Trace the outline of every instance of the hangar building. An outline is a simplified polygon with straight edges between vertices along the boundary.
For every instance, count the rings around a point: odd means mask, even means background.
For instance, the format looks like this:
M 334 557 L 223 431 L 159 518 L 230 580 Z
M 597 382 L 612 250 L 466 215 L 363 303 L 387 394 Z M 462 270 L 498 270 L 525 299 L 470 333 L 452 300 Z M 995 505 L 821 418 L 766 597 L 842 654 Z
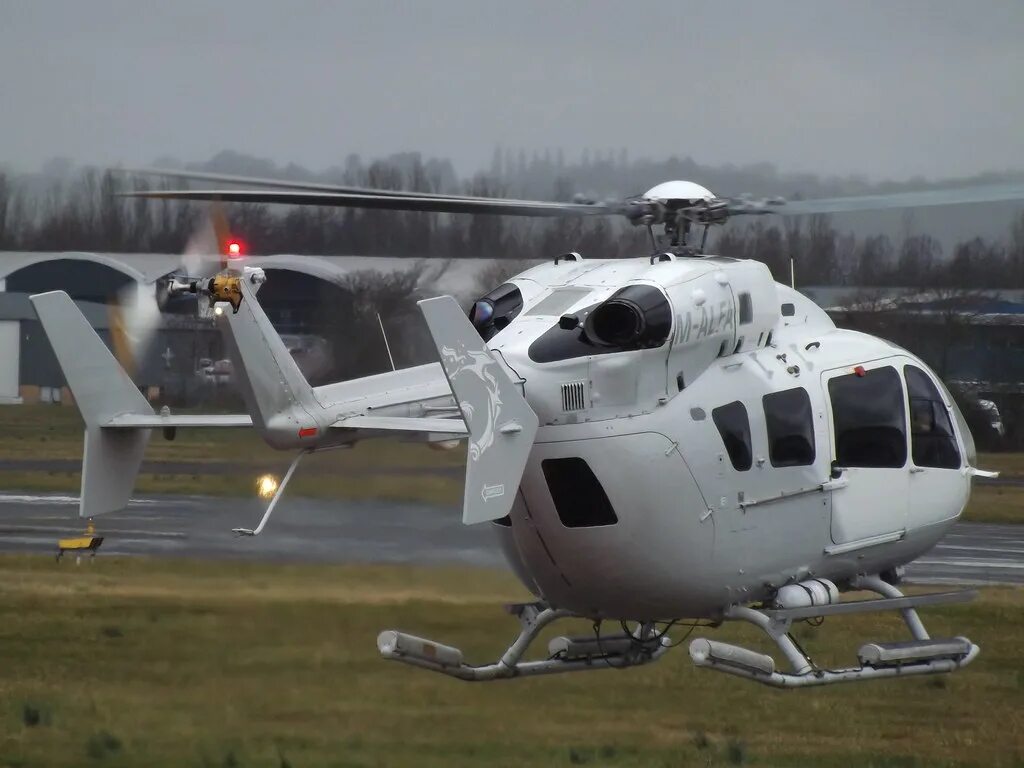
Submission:
M 154 291 L 156 280 L 180 268 L 180 255 L 61 252 L 0 252 L 0 365 L 0 403 L 71 402 L 62 375 L 29 300 L 31 294 L 62 289 L 71 296 L 110 347 L 113 318 L 108 305 L 111 298 L 130 290 Z M 371 271 L 386 273 L 412 269 L 417 260 L 394 258 L 280 255 L 245 258 L 246 264 L 267 269 L 268 281 L 259 294 L 261 303 L 301 365 L 316 367 L 324 352 L 320 336 L 325 318 L 350 296 L 339 287 L 353 273 Z M 151 398 L 166 394 L 179 401 L 190 401 L 196 392 L 205 392 L 231 378 L 220 339 L 211 322 L 197 317 L 194 302 L 185 302 L 161 316 L 157 338 L 144 359 L 135 361 L 134 379 Z M 457 261 L 429 286 L 431 291 L 469 297 L 478 291 L 478 274 L 494 263 L 490 260 Z

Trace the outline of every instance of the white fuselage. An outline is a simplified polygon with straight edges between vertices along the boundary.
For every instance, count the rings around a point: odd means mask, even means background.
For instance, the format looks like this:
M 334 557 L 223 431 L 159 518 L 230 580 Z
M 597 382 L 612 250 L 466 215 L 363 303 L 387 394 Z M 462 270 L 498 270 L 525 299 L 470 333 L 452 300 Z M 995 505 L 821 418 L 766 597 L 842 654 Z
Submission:
M 539 266 L 513 279 L 523 296 L 523 307 L 514 321 L 491 339 L 489 346 L 523 384 L 524 395 L 541 421 L 511 516 L 495 526 L 513 570 L 533 592 L 555 605 L 589 616 L 642 619 L 717 616 L 727 605 L 768 598 L 779 586 L 815 576 L 841 581 L 860 573 L 876 573 L 910 561 L 933 546 L 962 510 L 970 493 L 970 436 L 947 392 L 919 359 L 884 340 L 836 328 L 824 312 L 800 294 L 773 281 L 766 267 L 757 262 L 715 258 L 683 258 L 651 264 L 647 259 L 567 262 Z M 559 317 L 583 312 L 628 284 L 657 286 L 673 308 L 669 340 L 653 348 L 585 355 L 565 341 L 577 330 L 557 328 Z M 918 397 L 912 414 L 905 376 L 906 366 L 925 372 L 941 402 L 931 413 L 934 423 L 950 420 L 952 439 L 912 437 L 928 404 Z M 888 415 L 889 423 L 847 424 L 868 386 L 880 386 L 885 404 L 865 411 Z M 717 420 L 745 411 L 747 426 L 729 449 Z M 564 352 L 538 351 L 542 335 Z M 856 466 L 834 468 L 834 461 L 845 456 Z

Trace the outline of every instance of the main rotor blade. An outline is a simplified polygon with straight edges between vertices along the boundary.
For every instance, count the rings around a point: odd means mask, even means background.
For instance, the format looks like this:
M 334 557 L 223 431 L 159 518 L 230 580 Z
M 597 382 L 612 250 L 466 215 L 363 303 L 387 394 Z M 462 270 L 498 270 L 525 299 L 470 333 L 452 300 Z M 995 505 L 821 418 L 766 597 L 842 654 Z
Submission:
M 744 201 L 736 201 L 736 209 L 729 211 L 733 215 L 771 213 L 790 216 L 797 215 L 826 214 L 906 208 L 1002 202 L 1024 199 L 1024 182 L 1009 183 L 884 194 L 784 202 L 786 203 L 768 202 L 762 206 L 752 205 L 749 210 L 744 208 Z
M 458 195 L 387 190 L 326 184 L 322 183 L 262 178 L 227 174 L 148 168 L 135 169 L 127 168 L 113 168 L 111 172 L 133 176 L 152 176 L 185 181 L 208 182 L 271 189 L 317 192 L 328 192 L 348 194 L 370 194 L 389 197 L 403 197 L 407 196 L 440 199 L 482 199 Z
M 620 206 L 601 204 L 566 203 L 490 198 L 446 197 L 415 193 L 343 192 L 236 190 L 176 190 L 166 191 L 155 190 L 120 193 L 120 196 L 198 201 L 218 200 L 226 202 L 324 206 L 450 213 L 468 213 L 536 217 L 553 217 L 603 215 L 621 213 Z

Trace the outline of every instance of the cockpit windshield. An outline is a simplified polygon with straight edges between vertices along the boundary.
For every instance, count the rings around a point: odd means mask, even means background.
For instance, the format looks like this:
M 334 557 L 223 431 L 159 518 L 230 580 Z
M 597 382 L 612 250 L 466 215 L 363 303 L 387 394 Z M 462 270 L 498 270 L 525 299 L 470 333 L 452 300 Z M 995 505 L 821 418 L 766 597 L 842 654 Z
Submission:
M 523 300 L 522 295 L 518 287 L 511 283 L 507 283 L 500 286 L 475 302 L 469 312 L 469 319 L 484 341 L 488 341 L 509 324 L 520 312 L 523 306 Z

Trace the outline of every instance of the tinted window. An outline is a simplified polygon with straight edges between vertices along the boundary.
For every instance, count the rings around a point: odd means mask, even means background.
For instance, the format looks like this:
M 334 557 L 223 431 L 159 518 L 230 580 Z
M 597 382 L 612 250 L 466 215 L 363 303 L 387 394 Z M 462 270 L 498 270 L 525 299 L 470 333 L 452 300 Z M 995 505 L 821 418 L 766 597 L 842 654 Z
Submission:
M 712 418 L 721 435 L 724 444 L 734 468 L 741 471 L 749 470 L 752 465 L 752 457 L 751 440 L 748 416 L 745 406 L 741 402 L 738 401 L 713 409 Z
M 802 387 L 763 396 L 763 400 L 769 444 L 769 453 L 771 462 L 774 467 L 798 466 L 813 464 L 815 457 L 815 448 L 812 411 L 808 394 Z
M 904 467 L 907 456 L 904 400 L 902 384 L 896 370 L 890 366 L 832 378 L 828 384 L 836 443 L 836 461 L 841 467 Z
M 914 366 L 905 366 L 904 370 L 907 383 L 910 405 L 912 458 L 916 466 L 956 469 L 960 467 L 960 456 L 949 413 L 934 383 L 924 371 Z
M 611 525 L 617 523 L 617 517 L 600 483 L 584 459 L 576 457 L 548 459 L 542 460 L 542 469 L 560 520 L 564 526 L 572 528 Z

